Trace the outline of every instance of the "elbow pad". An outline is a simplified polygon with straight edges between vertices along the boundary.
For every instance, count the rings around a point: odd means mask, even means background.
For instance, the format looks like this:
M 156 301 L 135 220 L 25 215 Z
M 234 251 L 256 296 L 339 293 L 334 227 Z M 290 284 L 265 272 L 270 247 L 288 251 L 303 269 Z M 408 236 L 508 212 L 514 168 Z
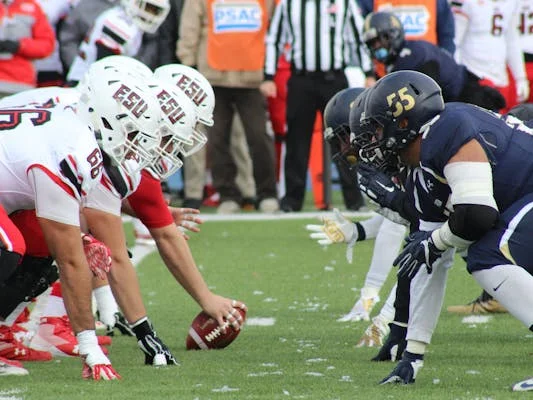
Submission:
M 454 211 L 450 216 L 448 222 L 451 232 L 455 235 L 463 239 L 470 241 L 474 241 L 478 240 L 486 233 L 495 226 L 498 220 L 499 216 L 498 210 L 490 206 L 478 204 L 458 204 L 454 206 Z

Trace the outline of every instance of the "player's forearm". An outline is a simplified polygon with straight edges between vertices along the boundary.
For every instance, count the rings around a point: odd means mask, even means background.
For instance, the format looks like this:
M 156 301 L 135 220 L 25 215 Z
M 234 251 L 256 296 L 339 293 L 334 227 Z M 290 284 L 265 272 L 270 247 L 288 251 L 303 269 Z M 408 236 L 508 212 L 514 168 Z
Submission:
M 198 269 L 196 265 L 189 247 L 186 241 L 175 225 L 171 225 L 166 227 L 154 229 L 150 231 L 157 244 L 161 256 L 167 267 L 177 281 L 195 300 L 201 306 L 206 303 L 211 293 Z
M 91 276 L 88 265 L 83 265 L 83 262 L 63 262 L 56 260 L 58 264 L 63 298 L 69 319 L 74 332 L 77 333 L 86 330 L 94 330 L 94 321 L 92 313 L 91 300 Z
M 147 315 L 143 302 L 136 272 L 130 261 L 113 257 L 113 265 L 108 275 L 108 279 L 114 296 L 121 310 L 128 322 L 132 323 Z

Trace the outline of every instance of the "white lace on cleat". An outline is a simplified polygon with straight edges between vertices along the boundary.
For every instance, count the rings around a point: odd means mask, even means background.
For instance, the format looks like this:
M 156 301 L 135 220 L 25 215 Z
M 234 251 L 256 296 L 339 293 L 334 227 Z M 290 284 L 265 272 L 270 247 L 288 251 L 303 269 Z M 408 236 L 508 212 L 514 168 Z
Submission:
M 533 377 L 532 377 L 514 384 L 512 388 L 513 391 L 533 391 Z

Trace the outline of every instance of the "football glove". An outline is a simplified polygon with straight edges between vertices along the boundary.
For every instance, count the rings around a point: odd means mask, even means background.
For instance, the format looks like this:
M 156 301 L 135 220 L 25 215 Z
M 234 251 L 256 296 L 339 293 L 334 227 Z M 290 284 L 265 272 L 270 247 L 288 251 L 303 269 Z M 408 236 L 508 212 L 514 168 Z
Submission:
M 393 181 L 389 176 L 368 164 L 362 163 L 358 165 L 358 180 L 360 189 L 373 201 L 383 207 L 396 211 L 400 209 L 405 194 Z
M 83 234 L 82 237 L 84 252 L 90 268 L 93 274 L 101 279 L 106 279 L 107 275 L 112 265 L 111 251 L 105 244 L 99 241 L 89 234 Z
M 356 347 L 372 347 L 383 346 L 383 341 L 390 331 L 389 325 L 384 321 L 378 315 L 372 319 L 372 324 L 368 326 L 363 335 L 357 343 Z
M 407 328 L 398 325 L 394 323 L 389 323 L 390 333 L 382 347 L 380 349 L 378 353 L 371 361 L 396 361 L 400 360 L 405 349 L 407 344 L 406 337 L 407 332 Z
M 329 245 L 335 243 L 347 243 L 346 257 L 349 263 L 352 263 L 353 256 L 352 254 L 352 250 L 358 238 L 358 231 L 356 227 L 356 224 L 344 217 L 336 207 L 333 211 L 333 217 L 323 217 L 322 219 L 323 225 L 316 225 L 310 224 L 306 225 L 306 229 L 311 232 L 310 237 L 316 240 L 321 245 Z
M 423 366 L 423 355 L 416 354 L 405 351 L 403 356 L 401 360 L 395 367 L 391 373 L 380 382 L 381 385 L 386 384 L 392 383 L 413 384 L 419 371 Z
M 145 364 L 148 365 L 160 366 L 163 365 L 179 365 L 178 361 L 174 357 L 166 345 L 160 340 L 155 331 L 152 332 L 139 339 L 138 340 L 138 344 L 141 349 L 145 354 Z
M 84 331 L 76 336 L 79 344 L 79 354 L 83 361 L 82 374 L 82 379 L 103 380 L 114 380 L 121 379 L 121 377 L 112 366 L 110 361 L 103 352 L 101 347 L 98 345 L 98 341 L 94 332 L 88 331 Z
M 433 264 L 441 257 L 444 252 L 436 247 L 431 236 L 432 231 L 417 231 L 409 235 L 402 251 L 394 261 L 393 264 L 399 268 L 398 275 L 402 277 L 407 277 L 411 279 L 417 274 L 421 266 L 425 266 L 429 275 L 431 274 L 433 269 Z
M 380 300 L 377 289 L 370 287 L 363 287 L 361 290 L 361 297 L 357 301 L 349 313 L 338 319 L 337 322 L 345 322 L 352 321 L 356 322 L 364 320 L 365 321 L 369 321 L 371 312 L 374 307 Z

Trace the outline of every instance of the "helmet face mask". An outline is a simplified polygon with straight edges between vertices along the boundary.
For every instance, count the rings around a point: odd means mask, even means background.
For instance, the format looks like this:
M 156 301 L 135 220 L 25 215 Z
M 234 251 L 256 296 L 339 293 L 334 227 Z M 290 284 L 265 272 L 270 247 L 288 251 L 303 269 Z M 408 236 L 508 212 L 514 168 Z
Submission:
M 347 88 L 336 93 L 328 102 L 324 111 L 324 122 L 325 128 L 324 133 L 324 137 L 331 146 L 333 155 L 333 161 L 343 164 L 351 170 L 357 163 L 357 153 L 351 145 L 350 140 L 350 110 L 352 105 L 365 90 L 362 88 Z

